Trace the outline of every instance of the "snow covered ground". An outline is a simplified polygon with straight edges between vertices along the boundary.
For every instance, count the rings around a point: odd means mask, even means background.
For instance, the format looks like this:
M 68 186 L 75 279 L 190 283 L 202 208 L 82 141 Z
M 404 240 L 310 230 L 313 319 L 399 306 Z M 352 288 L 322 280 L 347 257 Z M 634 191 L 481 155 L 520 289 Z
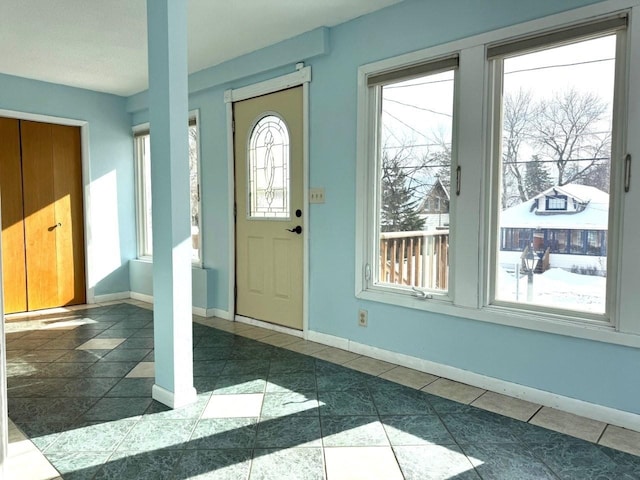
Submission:
M 601 277 L 576 274 L 557 268 L 552 268 L 544 273 L 534 275 L 533 284 L 533 303 L 537 305 L 581 310 L 593 313 L 604 313 L 605 307 L 606 277 Z M 496 290 L 496 296 L 498 300 L 509 301 L 526 302 L 527 296 L 527 276 L 523 275 L 517 280 L 514 272 L 509 272 L 501 268 L 499 272 Z

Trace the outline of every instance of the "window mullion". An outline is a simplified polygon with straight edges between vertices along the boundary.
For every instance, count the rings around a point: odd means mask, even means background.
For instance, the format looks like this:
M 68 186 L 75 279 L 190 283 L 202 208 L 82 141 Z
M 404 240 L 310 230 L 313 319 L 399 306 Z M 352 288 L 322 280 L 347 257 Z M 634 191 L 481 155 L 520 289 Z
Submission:
M 450 269 L 451 293 L 455 304 L 464 307 L 477 308 L 479 304 L 479 291 L 481 283 L 480 269 L 482 245 L 480 237 L 482 212 L 481 193 L 479 179 L 483 177 L 483 124 L 483 96 L 478 93 L 485 83 L 485 51 L 483 45 L 463 50 L 460 54 L 460 73 L 458 77 L 456 105 L 454 111 L 464 106 L 464 114 L 457 115 L 457 123 L 454 127 L 454 143 L 457 147 L 457 155 L 453 155 L 454 159 L 461 168 L 461 184 L 460 195 L 456 196 L 453 187 L 451 195 L 453 215 L 451 221 Z M 452 164 L 452 173 L 456 167 Z M 456 184 L 453 178 L 452 185 Z

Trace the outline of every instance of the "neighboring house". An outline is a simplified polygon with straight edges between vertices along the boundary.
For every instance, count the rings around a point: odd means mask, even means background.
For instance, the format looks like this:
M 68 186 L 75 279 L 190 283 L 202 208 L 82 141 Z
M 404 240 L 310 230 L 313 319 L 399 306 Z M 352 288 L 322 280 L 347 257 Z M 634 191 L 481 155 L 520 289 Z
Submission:
M 607 234 L 609 195 L 595 187 L 573 184 L 554 186 L 527 201 L 503 211 L 500 222 L 500 263 L 506 266 L 517 262 L 522 251 L 528 246 L 532 246 L 535 252 L 542 252 L 549 248 L 551 266 L 569 269 L 575 266 L 582 267 L 596 268 L 601 271 L 606 270 L 607 242 Z
M 425 219 L 424 229 L 427 230 L 449 228 L 449 218 L 450 198 L 448 190 L 438 177 L 436 181 L 420 203 L 418 209 L 420 216 Z

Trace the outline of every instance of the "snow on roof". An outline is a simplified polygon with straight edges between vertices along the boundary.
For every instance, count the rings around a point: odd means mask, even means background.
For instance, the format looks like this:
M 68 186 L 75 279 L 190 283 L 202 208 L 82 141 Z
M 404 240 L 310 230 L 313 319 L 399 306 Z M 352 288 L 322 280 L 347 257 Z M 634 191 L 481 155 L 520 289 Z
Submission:
M 609 195 L 594 187 L 574 184 L 552 187 L 533 198 L 516 206 L 506 209 L 501 213 L 500 226 L 504 228 L 571 229 L 583 229 L 606 230 L 608 226 Z M 567 195 L 570 199 L 575 199 L 579 202 L 587 204 L 583 211 L 577 212 L 566 211 L 543 215 L 537 214 L 534 206 L 536 199 L 541 199 L 540 203 L 544 201 L 544 197 L 550 194 Z
M 561 193 L 567 194 L 569 196 L 575 198 L 579 201 L 585 202 L 590 201 L 598 203 L 603 203 L 608 205 L 609 198 L 608 194 L 595 187 L 585 185 L 573 184 L 568 184 L 561 186 L 553 187 L 540 194 L 535 198 L 543 197 L 554 189 Z

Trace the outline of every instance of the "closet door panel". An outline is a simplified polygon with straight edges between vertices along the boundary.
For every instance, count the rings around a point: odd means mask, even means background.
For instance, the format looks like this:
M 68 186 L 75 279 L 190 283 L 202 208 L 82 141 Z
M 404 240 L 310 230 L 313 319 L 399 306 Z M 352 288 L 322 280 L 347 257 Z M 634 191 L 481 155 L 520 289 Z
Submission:
M 24 200 L 26 258 L 28 310 L 35 310 L 59 306 L 58 283 L 57 250 L 56 242 L 58 226 L 55 209 L 52 126 L 48 124 L 21 120 L 22 165 Z
M 2 261 L 4 288 L 4 305 L 5 313 L 23 312 L 27 310 L 27 301 L 25 255 L 24 219 L 20 143 L 20 125 L 17 119 L 0 118 L 0 196 L 2 219 Z
M 84 250 L 83 205 L 80 136 L 80 129 L 76 127 L 56 125 L 52 125 L 53 157 L 53 176 L 55 207 L 55 215 L 58 225 L 56 232 L 56 255 L 58 270 L 58 292 L 60 305 L 80 304 L 85 302 L 85 273 Z

